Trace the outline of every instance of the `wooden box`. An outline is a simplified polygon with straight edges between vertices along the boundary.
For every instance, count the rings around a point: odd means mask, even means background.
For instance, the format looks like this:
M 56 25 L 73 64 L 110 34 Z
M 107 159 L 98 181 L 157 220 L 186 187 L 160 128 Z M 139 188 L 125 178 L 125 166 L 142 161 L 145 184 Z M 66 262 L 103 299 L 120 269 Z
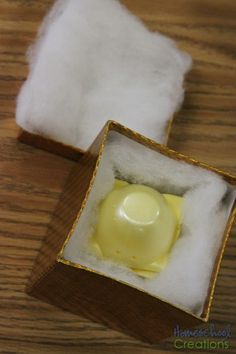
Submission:
M 187 162 L 188 164 L 200 166 L 204 169 L 210 170 L 222 176 L 229 184 L 236 185 L 235 177 L 170 149 L 163 145 L 158 144 L 127 128 L 113 121 L 109 121 L 91 146 L 89 150 L 82 154 L 81 150 L 48 141 L 50 151 L 75 159 L 77 163 L 68 179 L 53 217 L 49 226 L 47 234 L 36 262 L 27 289 L 29 294 L 60 307 L 73 313 L 83 315 L 95 321 L 99 321 L 114 329 L 123 331 L 145 341 L 154 343 L 163 338 L 173 334 L 173 329 L 177 324 L 184 328 L 191 327 L 208 321 L 216 281 L 225 247 L 236 213 L 235 205 L 232 210 L 227 223 L 220 249 L 216 258 L 206 301 L 201 316 L 197 316 L 176 307 L 123 282 L 111 278 L 81 265 L 63 259 L 63 249 L 73 231 L 82 211 L 85 206 L 94 181 L 109 131 L 116 131 L 140 143 L 149 148 L 173 159 Z M 30 134 L 21 131 L 21 141 L 32 143 Z M 45 143 L 42 138 L 42 147 L 46 148 Z

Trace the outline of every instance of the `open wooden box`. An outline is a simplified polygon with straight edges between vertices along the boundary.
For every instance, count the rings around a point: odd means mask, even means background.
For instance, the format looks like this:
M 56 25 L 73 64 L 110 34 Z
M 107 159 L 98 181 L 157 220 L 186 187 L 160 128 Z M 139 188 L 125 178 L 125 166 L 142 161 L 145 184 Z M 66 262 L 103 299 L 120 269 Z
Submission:
M 93 187 L 94 180 L 97 172 L 107 137 L 110 131 L 116 131 L 144 145 L 149 148 L 173 159 L 187 162 L 189 164 L 200 166 L 221 175 L 231 185 L 236 185 L 236 178 L 215 168 L 211 167 L 154 142 L 127 128 L 113 121 L 109 121 L 91 146 L 89 150 L 82 155 L 80 150 L 47 140 L 51 151 L 75 160 L 77 164 L 68 179 L 53 217 L 49 226 L 47 234 L 36 262 L 27 289 L 27 293 L 76 314 L 81 314 L 95 321 L 100 321 L 114 329 L 121 330 L 145 341 L 153 342 L 171 335 L 174 327 L 178 324 L 184 327 L 191 327 L 207 321 L 209 317 L 216 281 L 225 247 L 236 213 L 235 205 L 230 214 L 219 251 L 217 256 L 212 274 L 207 298 L 201 316 L 196 316 L 173 305 L 125 283 L 109 277 L 87 267 L 63 259 L 63 249 L 71 234 L 87 201 L 89 194 Z M 35 137 L 28 133 L 21 132 L 20 140 L 29 143 Z M 43 148 L 47 148 L 45 139 L 39 138 Z

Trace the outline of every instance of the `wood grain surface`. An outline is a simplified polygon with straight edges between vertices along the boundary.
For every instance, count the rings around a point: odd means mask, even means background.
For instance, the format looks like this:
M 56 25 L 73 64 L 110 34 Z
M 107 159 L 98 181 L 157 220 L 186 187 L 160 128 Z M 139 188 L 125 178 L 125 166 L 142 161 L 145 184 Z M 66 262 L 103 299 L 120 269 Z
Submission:
M 0 353 L 34 354 L 38 353 L 129 354 L 174 353 L 174 337 L 152 346 L 139 342 L 134 339 L 82 318 L 62 311 L 28 296 L 24 292 L 25 286 L 63 185 L 74 163 L 70 161 L 20 143 L 16 139 L 18 131 L 14 118 L 16 96 L 27 74 L 27 66 L 25 60 L 25 52 L 29 44 L 33 41 L 39 24 L 52 2 L 51 0 L 0 0 L 0 207 Z M 175 118 L 169 145 L 173 148 L 230 172 L 236 174 L 235 152 L 236 144 L 236 61 L 236 0 L 123 0 L 124 4 L 145 22 L 150 29 L 160 31 L 175 39 L 180 47 L 186 49 L 193 57 L 193 68 L 187 78 L 185 103 Z M 217 284 L 210 321 L 220 328 L 232 323 L 232 333 L 229 350 L 219 352 L 236 353 L 236 293 L 236 247 L 235 227 L 228 243 Z M 213 351 L 203 350 L 205 354 Z

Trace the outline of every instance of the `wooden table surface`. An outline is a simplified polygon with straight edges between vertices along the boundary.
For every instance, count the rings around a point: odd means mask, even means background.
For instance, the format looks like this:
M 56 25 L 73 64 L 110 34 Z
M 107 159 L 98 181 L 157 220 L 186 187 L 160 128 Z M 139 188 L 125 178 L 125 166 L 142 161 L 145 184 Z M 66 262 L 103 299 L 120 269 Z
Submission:
M 27 67 L 24 54 L 28 46 L 33 40 L 39 24 L 52 2 L 51 0 L 0 0 L 0 182 L 0 353 L 32 354 L 37 353 L 81 353 L 85 354 L 102 353 L 144 354 L 159 353 L 171 353 L 175 351 L 173 338 L 151 346 L 87 320 L 68 313 L 30 297 L 24 293 L 24 289 L 52 213 L 56 205 L 63 185 L 73 163 L 67 160 L 22 144 L 16 140 L 18 129 L 14 121 L 15 103 L 16 96 L 27 74 Z M 236 61 L 236 0 L 124 0 L 123 2 L 153 30 L 159 30 L 175 39 L 181 48 L 186 49 L 194 59 L 193 68 L 187 78 L 185 103 L 176 117 L 169 144 L 173 148 L 236 174 L 235 154 L 236 142 Z M 236 353 L 235 331 L 236 321 L 235 281 L 236 251 L 235 228 L 227 246 L 216 289 L 210 320 L 221 328 L 230 322 L 233 331 L 228 352 Z M 211 352 L 206 350 L 201 353 Z

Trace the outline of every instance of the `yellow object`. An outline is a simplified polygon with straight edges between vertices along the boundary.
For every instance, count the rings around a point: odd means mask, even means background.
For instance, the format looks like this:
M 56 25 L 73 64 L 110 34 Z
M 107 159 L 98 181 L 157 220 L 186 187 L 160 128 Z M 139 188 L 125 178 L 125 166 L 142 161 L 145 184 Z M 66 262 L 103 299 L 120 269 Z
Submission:
M 165 267 L 168 261 L 168 257 L 172 247 L 179 235 L 180 229 L 182 205 L 183 198 L 173 195 L 160 193 L 156 190 L 148 186 L 136 184 L 130 184 L 124 181 L 116 180 L 113 189 L 101 203 L 98 212 L 98 219 L 95 232 L 92 238 L 92 244 L 96 252 L 99 257 L 107 258 L 123 264 L 129 267 L 136 273 L 145 278 L 151 278 Z

